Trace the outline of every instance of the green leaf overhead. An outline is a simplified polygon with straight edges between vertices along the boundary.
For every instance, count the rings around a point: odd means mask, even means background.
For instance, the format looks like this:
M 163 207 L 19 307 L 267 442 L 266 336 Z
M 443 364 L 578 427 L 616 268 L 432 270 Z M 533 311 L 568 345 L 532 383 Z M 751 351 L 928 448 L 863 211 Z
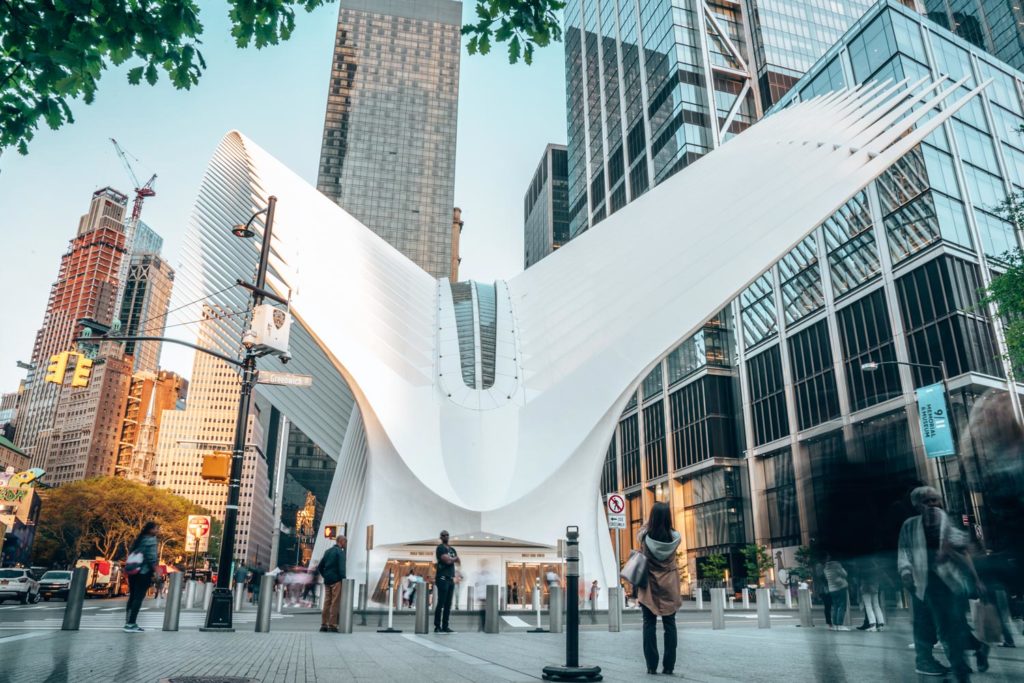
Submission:
M 187 90 L 198 84 L 206 65 L 201 49 L 203 28 L 198 0 L 0 0 L 0 150 L 13 146 L 23 155 L 41 122 L 54 129 L 75 121 L 69 104 L 79 99 L 88 104 L 94 100 L 100 78 L 110 66 L 128 65 L 126 76 L 131 85 L 157 84 L 162 70 L 175 88 Z M 562 38 L 559 14 L 565 3 L 560 0 L 483 0 L 476 5 L 477 22 L 462 27 L 470 54 L 487 54 L 495 42 L 506 43 L 509 61 L 531 63 L 535 47 L 543 47 Z M 273 46 L 291 38 L 295 30 L 297 9 L 309 12 L 325 4 L 325 0 L 227 0 L 231 35 L 239 48 Z

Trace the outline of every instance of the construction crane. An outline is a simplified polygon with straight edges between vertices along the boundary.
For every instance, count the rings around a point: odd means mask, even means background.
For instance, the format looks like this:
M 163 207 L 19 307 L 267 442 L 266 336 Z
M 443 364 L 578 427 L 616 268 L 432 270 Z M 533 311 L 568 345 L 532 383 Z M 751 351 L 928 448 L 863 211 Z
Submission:
M 110 138 L 120 159 L 134 184 L 135 197 L 131 217 L 131 230 L 134 234 L 134 229 L 137 224 L 140 217 L 143 204 L 145 198 L 155 196 L 156 192 L 152 187 L 158 175 L 153 174 L 145 184 L 141 184 L 128 159 L 128 155 L 114 138 Z

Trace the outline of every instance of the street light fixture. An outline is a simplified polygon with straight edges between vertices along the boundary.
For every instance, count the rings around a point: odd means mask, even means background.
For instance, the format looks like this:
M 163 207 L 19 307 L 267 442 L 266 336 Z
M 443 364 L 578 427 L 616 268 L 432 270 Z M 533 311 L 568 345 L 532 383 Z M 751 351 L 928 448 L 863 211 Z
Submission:
M 204 631 L 227 632 L 233 631 L 233 601 L 230 587 L 231 567 L 234 550 L 245 449 L 248 417 L 250 411 L 252 391 L 257 379 L 256 360 L 259 354 L 252 344 L 246 344 L 247 329 L 243 334 L 243 359 L 241 363 L 242 379 L 228 484 L 228 498 L 225 510 L 223 530 L 218 563 L 218 575 L 209 610 L 206 616 Z M 265 291 L 274 217 L 277 198 L 270 195 L 266 208 L 254 213 L 244 225 L 236 225 L 231 233 L 240 238 L 251 238 L 256 234 L 251 228 L 253 221 L 261 214 L 266 214 L 265 228 L 263 232 L 259 264 L 255 284 L 245 287 L 252 292 L 252 310 L 263 303 L 265 296 L 273 296 Z

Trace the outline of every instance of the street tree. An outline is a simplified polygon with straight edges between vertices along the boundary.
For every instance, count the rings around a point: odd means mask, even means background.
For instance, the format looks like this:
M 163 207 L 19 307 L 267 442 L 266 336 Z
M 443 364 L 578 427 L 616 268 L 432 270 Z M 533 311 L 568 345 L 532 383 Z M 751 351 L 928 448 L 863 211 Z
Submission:
M 150 487 L 120 478 L 106 477 L 85 480 L 41 491 L 42 506 L 34 551 L 36 563 L 46 565 L 72 565 L 79 559 L 98 556 L 113 560 L 124 559 L 130 545 L 147 521 L 156 521 L 160 526 L 160 546 L 164 557 L 173 557 L 184 553 L 185 533 L 188 514 L 205 514 L 205 509 L 166 490 Z
M 748 580 L 752 580 L 756 582 L 770 569 L 774 567 L 774 563 L 770 555 L 766 546 L 755 544 L 748 544 L 741 549 L 741 553 L 744 558 L 744 565 L 747 575 Z
M 1005 265 L 1005 271 L 993 278 L 985 293 L 983 301 L 995 305 L 998 315 L 1003 319 L 1008 360 L 1019 381 L 1020 373 L 1024 372 L 1024 254 L 1018 246 L 1005 254 L 1001 258 Z M 1013 225 L 1018 235 L 1024 234 L 1024 192 L 1019 192 L 1009 196 L 999 208 L 1000 214 Z
M 718 553 L 714 553 L 704 558 L 702 568 L 702 572 L 705 579 L 718 584 L 723 581 L 728 562 L 726 557 Z
M 111 66 L 128 66 L 127 79 L 132 84 L 156 84 L 163 73 L 177 89 L 189 89 L 198 84 L 207 65 L 201 50 L 203 29 L 199 4 L 194 0 L 92 0 L 88 2 L 54 2 L 50 0 L 0 0 L 0 150 L 14 146 L 23 155 L 41 122 L 55 130 L 74 121 L 70 103 L 81 98 L 87 105 L 94 101 L 100 76 Z M 563 0 L 480 0 L 477 4 L 477 22 L 463 26 L 470 53 L 488 54 L 494 41 L 506 43 L 509 61 L 531 63 L 535 47 L 542 47 L 561 38 L 558 11 L 564 7 Z M 298 9 L 310 12 L 324 4 L 326 0 L 227 0 L 232 36 L 238 48 L 272 46 L 292 37 Z

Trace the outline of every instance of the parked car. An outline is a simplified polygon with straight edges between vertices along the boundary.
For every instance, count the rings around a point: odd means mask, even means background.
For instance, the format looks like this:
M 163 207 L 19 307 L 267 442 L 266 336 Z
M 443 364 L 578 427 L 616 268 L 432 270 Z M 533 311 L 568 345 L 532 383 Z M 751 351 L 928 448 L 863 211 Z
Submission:
M 39 594 L 44 601 L 48 601 L 53 597 L 57 597 L 66 601 L 68 597 L 72 573 L 71 571 L 63 570 L 55 570 L 51 571 L 47 571 L 41 578 L 39 582 Z
M 29 569 L 21 568 L 5 568 L 0 570 L 0 603 L 12 599 L 17 599 L 23 604 L 39 602 L 39 583 L 33 578 Z

